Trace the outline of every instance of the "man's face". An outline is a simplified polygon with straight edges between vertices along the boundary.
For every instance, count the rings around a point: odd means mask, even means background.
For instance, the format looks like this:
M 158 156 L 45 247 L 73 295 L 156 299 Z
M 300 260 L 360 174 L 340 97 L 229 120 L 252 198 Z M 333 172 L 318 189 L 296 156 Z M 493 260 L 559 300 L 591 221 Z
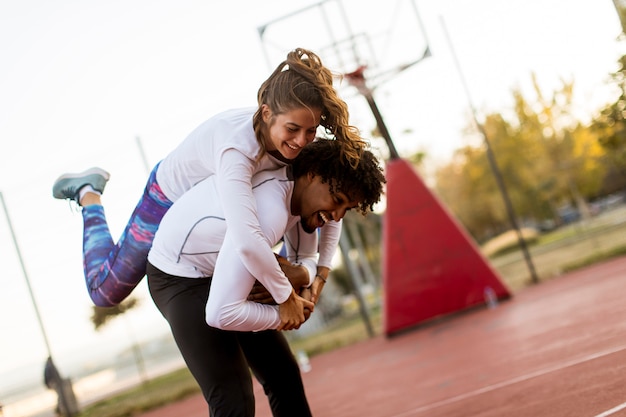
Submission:
M 313 233 L 318 227 L 322 227 L 325 223 L 332 220 L 337 221 L 341 220 L 347 211 L 358 206 L 359 201 L 350 201 L 345 193 L 339 192 L 331 193 L 329 184 L 321 182 L 321 177 L 310 174 L 307 176 L 309 181 L 302 192 L 300 202 L 300 209 L 301 223 L 304 231 L 308 233 Z

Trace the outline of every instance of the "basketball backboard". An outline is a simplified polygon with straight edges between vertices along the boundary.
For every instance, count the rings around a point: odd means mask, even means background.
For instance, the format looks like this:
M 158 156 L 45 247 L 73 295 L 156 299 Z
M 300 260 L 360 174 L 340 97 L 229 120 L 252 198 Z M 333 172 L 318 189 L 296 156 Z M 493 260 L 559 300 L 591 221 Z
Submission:
M 287 52 L 298 47 L 306 48 L 318 54 L 328 68 L 337 73 L 350 73 L 365 65 L 366 76 L 371 87 L 383 82 L 385 78 L 411 66 L 430 54 L 427 41 L 414 0 L 365 1 L 361 0 L 325 0 L 312 3 L 258 26 L 258 31 L 265 56 L 270 70 L 283 60 Z

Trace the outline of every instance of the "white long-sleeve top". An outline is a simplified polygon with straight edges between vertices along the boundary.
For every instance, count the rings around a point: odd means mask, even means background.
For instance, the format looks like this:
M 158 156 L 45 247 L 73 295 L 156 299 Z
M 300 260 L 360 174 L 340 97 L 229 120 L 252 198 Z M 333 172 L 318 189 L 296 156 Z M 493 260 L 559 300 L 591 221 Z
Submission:
M 244 265 L 235 248 L 234 237 L 224 218 L 224 211 L 218 197 L 217 178 L 213 176 L 200 182 L 176 201 L 163 218 L 147 259 L 157 268 L 171 275 L 188 278 L 213 277 L 206 309 L 206 320 L 209 325 L 226 330 L 255 331 L 275 328 L 281 323 L 277 307 L 246 301 L 256 278 Z M 315 276 L 317 260 L 317 233 L 305 233 L 300 225 L 300 217 L 291 214 L 290 206 L 294 183 L 288 175 L 289 167 L 259 173 L 252 178 L 253 194 L 255 199 L 265 246 L 272 248 L 284 235 L 287 242 L 287 256 L 289 260 L 304 265 L 309 272 L 310 284 Z
M 256 109 L 252 108 L 230 110 L 216 115 L 200 125 L 175 149 L 161 161 L 156 176 L 158 182 L 165 195 L 173 202 L 177 201 L 183 194 L 205 178 L 215 174 L 217 194 L 222 204 L 229 233 L 232 238 L 234 248 L 248 272 L 262 282 L 278 304 L 284 302 L 291 293 L 291 286 L 272 253 L 260 226 L 257 211 L 257 202 L 253 197 L 251 182 L 253 175 L 261 171 L 274 169 L 286 165 L 268 154 L 257 160 L 260 149 L 253 129 L 252 120 Z M 318 265 L 330 268 L 332 258 L 336 250 L 341 230 L 341 222 L 330 222 L 322 230 L 320 240 Z

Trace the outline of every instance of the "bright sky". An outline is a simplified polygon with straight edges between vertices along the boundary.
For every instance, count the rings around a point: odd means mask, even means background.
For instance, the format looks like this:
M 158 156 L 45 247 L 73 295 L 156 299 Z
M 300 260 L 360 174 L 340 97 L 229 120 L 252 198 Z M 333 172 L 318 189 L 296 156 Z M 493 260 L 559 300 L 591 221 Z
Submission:
M 66 203 L 52 198 L 50 189 L 57 175 L 99 165 L 113 173 L 103 199 L 113 234 L 117 239 L 141 192 L 147 175 L 136 140 L 140 136 L 150 167 L 179 143 L 196 125 L 220 110 L 255 104 L 257 87 L 270 74 L 256 27 L 294 11 L 294 2 L 287 0 L 209 2 L 200 0 L 154 1 L 35 0 L 1 1 L 0 9 L 0 185 L 55 360 L 62 372 L 75 358 L 96 360 L 103 346 L 114 351 L 129 343 L 128 326 L 142 339 L 167 331 L 166 324 L 152 303 L 144 280 L 133 294 L 142 300 L 142 308 L 96 334 L 89 319 L 91 303 L 84 287 L 81 256 L 82 217 Z M 431 157 L 431 163 L 444 160 L 452 150 L 467 143 L 460 130 L 467 124 L 468 99 L 463 90 L 444 33 L 445 24 L 471 92 L 472 99 L 480 111 L 500 111 L 511 104 L 511 89 L 518 86 L 530 92 L 530 71 L 534 71 L 547 91 L 557 87 L 561 77 L 573 81 L 581 118 L 612 98 L 604 84 L 620 55 L 620 26 L 612 0 L 416 0 L 433 55 L 377 89 L 376 98 L 401 155 L 424 149 Z M 3 341 L 0 358 L 0 374 L 27 364 L 44 363 L 47 352 L 4 212 L 0 220 L 0 257 L 4 269 L 0 279 L 0 333 Z M 352 121 L 368 135 L 374 124 L 368 107 L 351 88 L 341 89 L 351 106 Z M 312 34 L 324 28 L 322 20 L 312 20 L 298 29 Z M 308 45 L 289 45 L 290 33 L 283 37 L 288 48 Z

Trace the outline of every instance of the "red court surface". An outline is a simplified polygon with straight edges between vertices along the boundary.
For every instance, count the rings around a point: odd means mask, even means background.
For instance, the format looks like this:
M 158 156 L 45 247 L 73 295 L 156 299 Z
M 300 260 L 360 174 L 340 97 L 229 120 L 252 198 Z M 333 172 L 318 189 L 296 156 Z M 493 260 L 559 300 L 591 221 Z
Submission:
M 624 257 L 559 277 L 521 291 L 494 309 L 477 309 L 422 326 L 389 339 L 379 336 L 364 342 L 311 358 L 312 370 L 302 376 L 313 413 L 316 417 L 406 417 L 410 416 L 447 417 L 516 417 L 589 417 L 626 416 L 626 259 Z M 196 395 L 183 401 L 146 413 L 141 417 L 207 417 L 208 411 L 202 396 Z M 255 391 L 257 400 L 257 417 L 270 417 L 271 413 L 261 388 L 257 383 Z

